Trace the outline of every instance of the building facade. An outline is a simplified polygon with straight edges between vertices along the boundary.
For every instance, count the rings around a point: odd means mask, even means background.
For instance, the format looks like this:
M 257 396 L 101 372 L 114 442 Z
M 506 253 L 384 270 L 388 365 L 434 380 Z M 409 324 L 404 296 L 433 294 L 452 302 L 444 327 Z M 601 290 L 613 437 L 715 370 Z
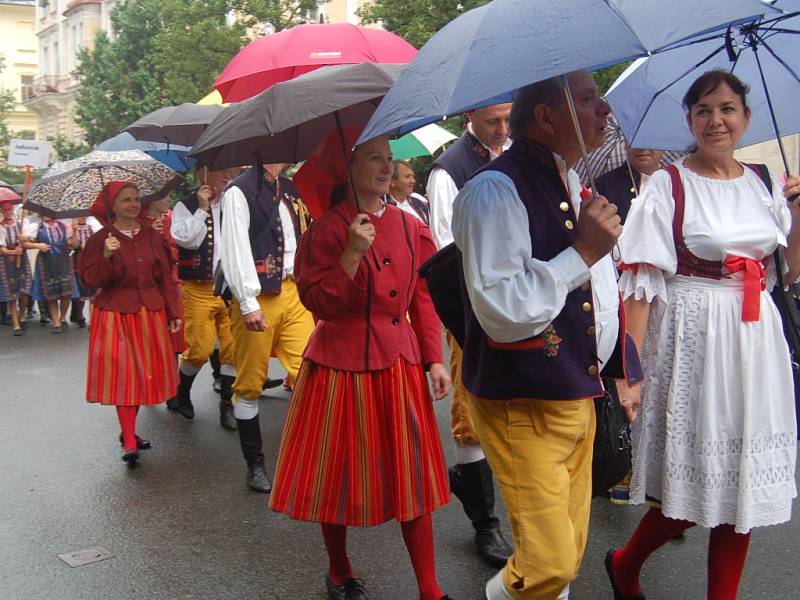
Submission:
M 82 48 L 91 46 L 95 35 L 101 25 L 102 0 L 37 0 L 35 29 L 39 53 L 39 71 L 25 105 L 39 116 L 38 139 L 63 137 L 71 141 L 80 141 L 82 133 L 76 124 L 74 116 L 75 95 L 79 82 L 75 74 L 78 53 Z
M 24 103 L 29 97 L 32 91 L 34 81 L 38 74 L 38 51 L 35 33 L 36 9 L 36 0 L 0 0 L 0 52 L 5 66 L 0 75 L 0 89 L 13 91 L 17 102 L 15 107 L 8 115 L 6 120 L 12 135 L 30 137 L 31 132 L 38 132 L 38 115 L 26 107 Z

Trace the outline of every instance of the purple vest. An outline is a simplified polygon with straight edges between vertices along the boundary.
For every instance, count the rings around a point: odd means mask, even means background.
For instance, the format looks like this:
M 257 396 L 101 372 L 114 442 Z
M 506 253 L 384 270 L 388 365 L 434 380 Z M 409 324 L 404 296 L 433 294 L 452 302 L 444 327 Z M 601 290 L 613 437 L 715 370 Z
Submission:
M 502 343 L 491 340 L 482 329 L 471 307 L 462 274 L 462 292 L 465 303 L 466 336 L 463 351 L 462 374 L 463 383 L 471 393 L 484 399 L 504 400 L 514 398 L 573 399 L 601 396 L 603 392 L 597 355 L 592 285 L 584 285 L 568 294 L 563 310 L 542 334 L 529 339 L 511 343 Z M 551 152 L 543 146 L 529 140 L 516 140 L 510 149 L 482 170 L 500 171 L 511 178 L 527 211 L 532 245 L 532 257 L 547 262 L 575 242 L 577 218 Z M 613 355 L 603 369 L 603 376 L 625 379 L 632 385 L 643 378 L 635 345 L 627 334 L 618 339 Z M 620 331 L 625 331 L 624 311 L 620 310 Z M 498 252 L 502 252 L 502 244 L 498 244 Z
M 459 191 L 472 175 L 490 162 L 489 152 L 480 142 L 477 138 L 466 131 L 459 139 L 448 148 L 434 161 L 433 165 L 443 168 L 452 178 Z

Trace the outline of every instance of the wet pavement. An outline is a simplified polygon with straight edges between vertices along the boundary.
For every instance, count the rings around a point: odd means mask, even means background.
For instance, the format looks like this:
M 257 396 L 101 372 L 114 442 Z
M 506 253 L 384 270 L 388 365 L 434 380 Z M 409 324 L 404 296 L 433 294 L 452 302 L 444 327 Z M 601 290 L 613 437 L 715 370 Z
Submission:
M 113 408 L 86 404 L 83 399 L 88 330 L 73 328 L 58 336 L 36 323 L 23 338 L 12 338 L 10 327 L 0 327 L 0 600 L 324 599 L 325 556 L 317 525 L 293 521 L 266 508 L 266 496 L 250 492 L 244 484 L 245 470 L 236 433 L 221 429 L 208 366 L 197 377 L 193 393 L 197 416 L 190 422 L 160 406 L 141 409 L 138 432 L 154 442 L 152 450 L 142 451 L 140 465 L 130 470 L 120 459 L 117 422 Z M 799 599 L 798 583 L 800 516 L 787 525 L 755 530 L 739 600 Z M 349 545 L 352 562 L 374 600 L 414 600 L 417 596 L 411 567 L 396 522 L 365 530 L 350 530 Z M 455 600 L 481 600 L 484 581 L 494 573 L 474 555 L 469 525 L 456 500 L 434 514 L 438 573 L 443 589 Z M 684 542 L 672 542 L 654 556 L 645 569 L 642 581 L 648 600 L 704 599 L 706 530 L 689 531 Z M 590 538 L 580 576 L 572 586 L 572 600 L 608 600 L 612 598 L 603 567 L 605 549 L 623 543 L 644 511 L 640 508 L 619 508 L 600 498 L 593 503 Z M 268 469 L 272 474 L 289 394 L 279 389 L 261 400 L 261 418 Z M 57 555 L 96 546 L 107 548 L 114 558 L 71 569 Z M 448 400 L 435 405 L 449 462 L 454 454 L 448 435 Z M 275 363 L 271 376 L 283 372 Z

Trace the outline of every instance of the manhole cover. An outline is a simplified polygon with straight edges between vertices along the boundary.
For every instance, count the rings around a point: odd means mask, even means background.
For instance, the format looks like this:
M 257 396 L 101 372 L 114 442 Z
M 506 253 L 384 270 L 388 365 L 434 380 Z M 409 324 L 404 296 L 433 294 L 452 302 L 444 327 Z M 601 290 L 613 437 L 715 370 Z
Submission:
M 91 548 L 58 555 L 59 558 L 71 567 L 77 567 L 111 558 L 114 556 L 110 551 L 100 546 L 96 546 Z

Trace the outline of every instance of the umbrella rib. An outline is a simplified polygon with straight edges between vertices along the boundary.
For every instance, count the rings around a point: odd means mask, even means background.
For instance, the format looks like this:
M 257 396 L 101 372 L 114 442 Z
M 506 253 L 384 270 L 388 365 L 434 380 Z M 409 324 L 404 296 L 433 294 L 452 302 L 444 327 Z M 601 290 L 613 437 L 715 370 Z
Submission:
M 780 57 L 779 57 L 765 40 L 758 35 L 758 38 L 763 46 L 777 62 L 783 66 L 792 76 L 796 81 L 800 82 L 800 78 L 796 72 Z
M 656 92 L 649 101 L 645 110 L 642 114 L 631 138 L 629 144 L 633 145 L 636 136 L 645 118 L 656 99 L 673 85 L 711 59 L 725 49 L 724 44 L 711 53 L 705 58 L 693 66 L 689 68 L 679 76 Z

